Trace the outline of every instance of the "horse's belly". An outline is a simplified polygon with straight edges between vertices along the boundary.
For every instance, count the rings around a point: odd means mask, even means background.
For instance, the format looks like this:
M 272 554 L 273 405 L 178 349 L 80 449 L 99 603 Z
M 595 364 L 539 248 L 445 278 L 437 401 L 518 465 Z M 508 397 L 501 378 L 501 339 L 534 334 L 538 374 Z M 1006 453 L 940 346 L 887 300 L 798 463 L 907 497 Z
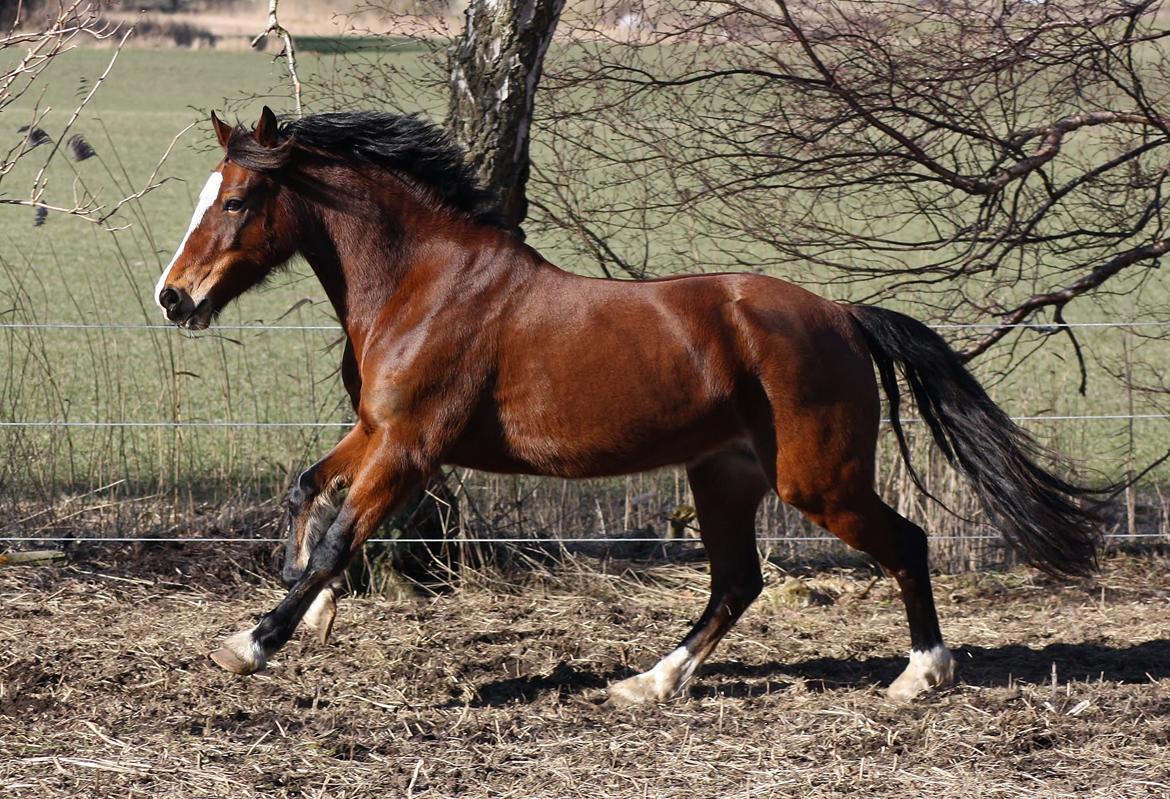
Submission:
M 449 463 L 488 471 L 535 474 L 577 478 L 631 473 L 689 461 L 745 435 L 740 416 L 729 407 L 691 408 L 669 410 L 659 407 L 637 411 L 608 405 L 589 412 L 573 412 L 572 402 L 555 410 L 530 406 L 510 414 L 505 408 L 471 426 L 450 453 Z

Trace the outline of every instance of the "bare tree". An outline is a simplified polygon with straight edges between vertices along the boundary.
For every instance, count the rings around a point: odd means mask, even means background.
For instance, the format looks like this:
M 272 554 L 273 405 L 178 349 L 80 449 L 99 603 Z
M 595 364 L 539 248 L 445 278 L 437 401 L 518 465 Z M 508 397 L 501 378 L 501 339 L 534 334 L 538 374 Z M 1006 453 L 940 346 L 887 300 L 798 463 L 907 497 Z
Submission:
M 67 155 L 75 161 L 83 161 L 95 156 L 95 151 L 83 135 L 75 131 L 75 124 L 110 72 L 130 32 L 107 24 L 102 17 L 102 4 L 97 0 L 71 0 L 57 5 L 45 3 L 19 4 L 8 10 L 7 29 L 0 33 L 0 55 L 11 56 L 0 74 L 0 113 L 24 98 L 35 97 L 35 89 L 49 65 L 82 42 L 111 39 L 117 42 L 105 70 L 92 79 L 86 92 L 66 118 L 58 121 L 55 127 L 45 121 L 50 110 L 37 103 L 18 127 L 15 118 L 5 140 L 12 142 L 0 154 L 0 205 L 19 205 L 35 209 L 34 224 L 42 224 L 50 211 L 78 216 L 103 225 L 124 204 L 156 187 L 157 169 L 140 191 L 111 203 L 102 203 L 79 176 L 69 200 L 53 200 L 48 195 L 48 168 L 55 159 Z M 21 187 L 21 195 L 14 196 L 5 190 L 4 181 L 23 159 L 39 158 L 40 163 L 29 185 Z
M 266 25 L 265 29 L 251 40 L 251 47 L 256 48 L 263 47 L 269 36 L 276 36 L 283 42 L 283 49 L 278 57 L 283 57 L 288 71 L 293 91 L 294 106 L 297 115 L 301 116 L 303 112 L 302 103 L 303 87 L 297 71 L 295 44 L 291 33 L 283 27 L 279 20 L 278 13 L 278 0 L 268 0 L 268 7 Z
M 934 307 L 937 318 L 993 322 L 995 326 L 967 342 L 962 354 L 975 358 L 1045 310 L 1058 326 L 1071 303 L 1113 291 L 1135 293 L 1151 277 L 1170 244 L 1162 207 L 1170 129 L 1170 72 L 1159 2 L 900 2 L 647 2 L 619 2 L 563 29 L 561 34 L 578 42 L 549 66 L 537 122 L 552 157 L 536 166 L 534 227 L 559 230 L 563 239 L 594 258 L 603 271 L 634 274 L 716 268 L 772 269 L 807 283 L 841 284 L 854 300 L 900 291 Z
M 1043 346 L 1058 370 L 1062 358 L 1080 362 L 1082 379 L 1094 359 L 1112 386 L 1135 386 L 1148 421 L 1170 408 L 1164 380 L 1164 343 L 1130 332 L 1124 370 L 1115 364 L 1116 348 L 1081 341 L 1065 320 L 1166 319 L 1156 268 L 1170 244 L 1161 208 L 1170 133 L 1165 11 L 1159 2 L 1065 0 L 1060 3 L 892 0 L 803 2 L 780 0 L 599 0 L 563 9 L 532 110 L 532 158 L 525 229 L 542 250 L 569 268 L 635 278 L 724 269 L 767 271 L 841 299 L 910 305 L 916 317 L 985 327 L 945 333 L 988 378 L 1009 380 L 1024 357 Z M 435 15 L 433 36 L 418 37 L 431 54 L 424 76 L 358 55 L 342 105 L 444 106 L 473 120 L 476 106 L 456 103 L 442 25 Z M 1036 392 L 1017 394 L 1021 412 L 1051 408 L 1052 392 L 1070 393 L 1061 380 L 1036 381 Z M 1156 458 L 1131 434 L 1126 455 L 1134 464 Z M 1032 427 L 1047 443 L 1071 432 L 1038 421 Z M 1094 426 L 1092 446 L 1112 446 L 1118 439 Z M 1116 414 L 1117 393 L 1094 402 Z M 898 490 L 899 502 L 915 502 L 913 492 Z M 1020 323 L 1048 325 L 1021 334 Z M 498 189 L 509 184 L 484 175 Z
M 445 106 L 447 129 L 464 149 L 482 182 L 496 193 L 499 216 L 518 229 L 527 216 L 531 132 L 543 64 L 565 5 L 564 0 L 534 0 L 528 4 L 472 0 L 467 4 L 461 25 L 446 15 L 446 3 L 424 3 L 422 8 L 403 12 L 395 0 L 375 0 L 359 10 L 366 12 L 361 25 L 378 16 L 387 21 L 383 29 L 358 28 L 365 35 L 412 39 L 423 55 L 406 69 L 372 54 L 354 53 L 341 65 L 344 78 L 318 90 L 320 104 L 342 107 L 381 105 L 412 111 L 423 105 Z

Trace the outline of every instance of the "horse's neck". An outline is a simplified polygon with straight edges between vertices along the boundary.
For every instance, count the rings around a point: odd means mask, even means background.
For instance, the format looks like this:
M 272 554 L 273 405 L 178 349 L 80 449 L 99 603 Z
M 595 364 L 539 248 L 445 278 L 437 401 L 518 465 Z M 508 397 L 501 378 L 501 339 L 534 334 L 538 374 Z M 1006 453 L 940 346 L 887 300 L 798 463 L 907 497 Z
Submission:
M 482 231 L 480 235 L 468 235 L 465 243 L 456 242 L 459 236 L 444 239 L 440 244 L 446 251 L 443 258 L 433 258 L 435 242 L 428 239 L 440 230 L 450 230 L 450 220 L 443 213 L 411 202 L 404 197 L 400 208 L 392 201 L 370 216 L 318 206 L 311 221 L 314 231 L 306 236 L 302 251 L 322 285 L 347 333 L 353 340 L 361 341 L 400 287 L 408 282 L 415 290 L 429 281 L 442 280 L 438 269 L 460 269 L 462 264 L 475 259 L 473 253 L 459 252 L 460 248 L 479 249 L 488 245 L 497 255 L 479 263 L 479 268 L 487 268 L 503 279 L 521 263 L 532 266 L 531 250 L 509 236 Z M 491 280 L 493 276 L 481 272 L 477 278 Z M 427 292 L 428 296 L 438 299 L 441 293 Z
M 300 220 L 303 226 L 301 254 L 305 257 L 325 291 L 343 326 L 351 336 L 361 327 L 369 324 L 393 293 L 401 279 L 403 242 L 391 240 L 387 230 L 393 227 L 386 224 L 387 209 L 361 208 L 342 210 L 312 203 Z

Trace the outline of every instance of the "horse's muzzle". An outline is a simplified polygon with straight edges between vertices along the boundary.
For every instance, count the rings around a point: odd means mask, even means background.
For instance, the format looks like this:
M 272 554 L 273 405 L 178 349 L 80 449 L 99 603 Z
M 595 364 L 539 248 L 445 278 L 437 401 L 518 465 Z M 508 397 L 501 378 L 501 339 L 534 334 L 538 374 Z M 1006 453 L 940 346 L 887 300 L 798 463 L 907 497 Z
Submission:
M 189 317 L 195 308 L 195 303 L 188 293 L 184 289 L 167 286 L 161 290 L 157 301 L 163 309 L 169 321 L 177 323 L 182 321 Z
M 206 299 L 197 304 L 184 289 L 166 285 L 159 293 L 158 302 L 163 309 L 168 320 L 173 323 L 189 329 L 201 329 L 206 328 L 210 320 L 210 305 Z

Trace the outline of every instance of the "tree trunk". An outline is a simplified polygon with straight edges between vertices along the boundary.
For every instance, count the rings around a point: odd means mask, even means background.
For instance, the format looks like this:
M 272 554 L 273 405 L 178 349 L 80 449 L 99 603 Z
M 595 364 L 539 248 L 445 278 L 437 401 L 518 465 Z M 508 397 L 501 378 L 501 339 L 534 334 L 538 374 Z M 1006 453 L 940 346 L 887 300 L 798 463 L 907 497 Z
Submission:
M 518 229 L 527 215 L 526 186 L 529 174 L 529 138 L 536 89 L 540 78 L 543 60 L 563 9 L 564 0 L 529 0 L 515 3 L 499 0 L 472 0 L 466 10 L 466 27 L 451 49 L 449 62 L 450 98 L 447 124 L 456 142 L 465 148 L 482 183 L 497 193 L 499 213 L 505 221 Z

